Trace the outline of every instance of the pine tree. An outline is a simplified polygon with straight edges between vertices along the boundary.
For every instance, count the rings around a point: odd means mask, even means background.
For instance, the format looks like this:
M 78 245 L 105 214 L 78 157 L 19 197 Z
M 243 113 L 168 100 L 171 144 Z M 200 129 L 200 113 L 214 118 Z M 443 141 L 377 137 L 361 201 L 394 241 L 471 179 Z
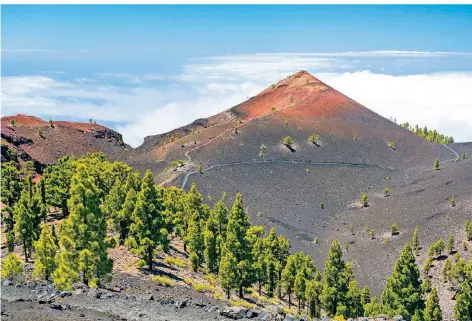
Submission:
M 345 263 L 342 258 L 342 251 L 339 243 L 336 239 L 332 244 L 328 255 L 328 259 L 325 263 L 324 267 L 323 290 L 321 299 L 324 310 L 331 316 L 338 315 L 344 315 L 346 307 L 346 298 L 348 290 L 348 286 L 351 276 Z
M 226 292 L 227 299 L 230 299 L 230 292 L 232 288 L 238 286 L 237 280 L 238 276 L 237 265 L 236 259 L 231 251 L 224 250 L 222 258 L 220 262 L 219 269 L 219 281 L 221 286 Z
M 32 251 L 33 243 L 36 237 L 37 230 L 36 225 L 37 221 L 34 214 L 30 208 L 30 204 L 28 201 L 28 197 L 29 193 L 26 189 L 21 195 L 21 197 L 17 204 L 15 205 L 14 218 L 15 223 L 14 227 L 15 233 L 18 238 L 23 246 L 25 260 L 27 263 Z
M 375 296 L 371 298 L 370 302 L 364 305 L 364 315 L 370 317 L 375 317 L 379 315 L 383 312 L 383 308 L 381 304 L 378 301 L 377 296 L 376 298 Z
M 461 293 L 457 295 L 456 299 L 456 303 L 454 309 L 454 318 L 459 321 L 468 321 L 472 320 L 472 262 L 471 260 L 467 266 L 466 265 L 465 272 L 465 277 L 464 281 L 461 286 Z
M 294 255 L 290 255 L 287 260 L 287 263 L 285 267 L 282 272 L 281 284 L 282 288 L 288 296 L 288 300 L 289 308 L 291 308 L 291 296 L 293 292 L 295 284 L 295 281 L 297 273 L 297 269 Z
M 46 192 L 46 204 L 57 207 L 62 209 L 62 213 L 64 217 L 68 217 L 69 211 L 67 205 L 67 201 L 69 197 L 69 190 L 72 177 L 76 170 L 77 162 L 67 156 L 65 156 L 58 160 L 56 164 L 47 167 L 44 172 Z
M 297 298 L 298 302 L 298 314 L 301 314 L 301 307 L 304 303 L 305 299 L 306 285 L 307 280 L 305 275 L 302 270 L 299 270 L 296 275 L 294 285 L 295 294 Z
M 1 167 L 1 202 L 3 203 L 2 212 L 2 220 L 5 224 L 6 232 L 13 231 L 14 225 L 14 206 L 20 198 L 21 194 L 21 189 L 22 185 L 18 170 L 14 162 L 10 161 L 11 162 L 2 162 Z
M 246 236 L 249 246 L 251 250 L 251 260 L 252 264 L 251 271 L 253 276 L 252 280 L 258 284 L 259 295 L 262 295 L 262 287 L 266 280 L 266 274 L 267 270 L 264 259 L 266 250 L 265 244 L 265 239 L 262 238 L 262 236 L 265 232 L 263 226 L 251 226 L 248 231 Z
M 424 303 L 419 270 L 414 257 L 410 244 L 407 244 L 403 249 L 400 257 L 394 266 L 394 270 L 386 282 L 386 287 L 382 295 L 382 304 L 386 307 L 388 316 L 399 315 L 411 317 L 416 309 L 423 309 Z
M 434 287 L 433 286 L 430 294 L 426 303 L 425 314 L 425 319 L 428 321 L 441 321 L 442 319 L 442 313 L 439 304 L 439 300 L 436 288 Z
M 368 198 L 366 193 L 364 192 L 361 196 L 360 203 L 362 207 L 367 207 L 368 205 Z
M 42 203 L 46 206 L 47 205 L 46 196 L 45 180 L 44 177 L 41 177 L 38 185 L 39 191 L 41 198 Z
M 444 282 L 446 282 L 448 278 L 448 274 L 452 266 L 451 261 L 449 258 L 445 261 L 442 272 L 443 276 Z
M 122 186 L 121 181 L 118 177 L 114 184 L 111 188 L 109 193 L 105 197 L 104 205 L 103 209 L 103 213 L 107 218 L 111 218 L 113 221 L 118 216 L 121 211 L 127 195 L 124 186 Z
M 112 214 L 112 225 L 114 230 L 120 232 L 120 241 L 123 242 L 125 241 L 129 233 L 129 228 L 133 221 L 133 213 L 134 213 L 137 201 L 137 197 L 136 193 L 134 189 L 130 188 L 127 193 L 123 205 L 119 211 Z
M 452 253 L 454 251 L 455 247 L 455 243 L 454 236 L 452 235 L 450 235 L 447 240 L 446 251 L 447 249 L 448 253 Z
M 11 253 L 6 256 L 6 258 L 2 260 L 1 271 L 2 280 L 3 279 L 11 279 L 16 277 L 23 273 L 23 262 L 16 253 Z
M 346 314 L 351 317 L 357 317 L 362 316 L 364 315 L 363 300 L 363 293 L 359 287 L 356 280 L 353 280 L 349 282 L 349 283 L 347 295 L 347 309 Z
M 361 304 L 364 306 L 365 305 L 370 302 L 371 295 L 369 287 L 366 284 L 362 290 Z
M 6 231 L 5 235 L 6 235 L 7 250 L 9 254 L 10 253 L 14 252 L 15 242 L 15 235 L 13 230 L 9 230 L 11 231 Z
M 237 264 L 237 281 L 239 292 L 239 297 L 243 298 L 243 288 L 250 284 L 250 277 L 249 272 L 251 265 L 250 259 L 251 252 L 246 235 L 250 226 L 247 214 L 244 210 L 244 204 L 241 193 L 237 193 L 236 197 L 230 212 L 227 227 L 225 249 L 231 252 L 236 260 Z
M 141 189 L 138 195 L 135 209 L 133 213 L 133 222 L 130 227 L 129 235 L 126 244 L 132 249 L 134 253 L 142 258 L 152 272 L 152 264 L 156 248 L 162 241 L 161 229 L 163 223 L 161 198 L 159 200 L 154 184 L 152 172 L 147 170 L 142 181 Z
M 60 241 L 60 252 L 57 253 L 54 259 L 57 267 L 55 271 L 52 274 L 52 278 L 55 285 L 57 289 L 62 290 L 72 290 L 72 284 L 79 280 L 78 265 L 76 246 L 76 245 L 67 235 L 62 235 Z
M 199 265 L 203 262 L 204 256 L 204 239 L 202 225 L 203 223 L 198 212 L 194 211 L 192 215 L 190 220 L 188 224 L 188 229 L 185 241 L 187 245 L 188 252 L 190 253 L 190 260 L 192 263 L 192 270 L 197 271 Z
M 440 166 L 439 163 L 439 159 L 437 158 L 435 158 L 434 163 L 434 168 L 435 170 L 439 170 Z
M 35 252 L 35 269 L 33 272 L 34 276 L 40 279 L 44 278 L 45 280 L 49 280 L 50 277 L 56 266 L 54 259 L 58 248 L 51 234 L 50 228 L 46 225 L 47 224 L 43 225 L 39 239 L 35 242 L 34 246 Z
M 318 270 L 314 279 L 307 282 L 306 287 L 306 291 L 305 298 L 308 304 L 308 314 L 310 318 L 320 318 L 321 310 L 321 304 L 320 297 L 322 292 L 323 286 L 321 280 L 321 274 Z
M 419 242 L 418 231 L 418 227 L 417 224 L 413 233 L 412 242 L 412 248 L 415 252 L 419 247 Z
M 70 209 L 70 214 L 67 218 L 61 225 L 61 238 L 66 237 L 73 241 L 74 246 L 70 250 L 73 256 L 73 259 L 77 260 L 78 268 L 82 273 L 82 277 L 84 284 L 94 287 L 99 285 L 101 279 L 108 277 L 112 269 L 112 260 L 108 258 L 107 250 L 108 246 L 106 242 L 106 220 L 100 208 L 100 200 L 94 178 L 90 176 L 85 165 L 81 164 L 77 167 L 77 171 L 72 178 L 68 208 Z
M 185 234 L 188 234 L 188 230 L 190 221 L 194 214 L 196 215 L 196 220 L 200 222 L 201 221 L 206 221 L 208 212 L 207 206 L 203 202 L 202 194 L 198 192 L 196 184 L 194 182 L 191 187 L 185 198 L 184 207 L 184 212 L 185 214 L 183 218 L 183 230 Z M 188 245 L 187 241 L 190 240 L 188 237 L 184 237 L 184 251 L 187 251 L 187 245 Z
M 217 242 L 214 234 L 210 229 L 206 228 L 204 232 L 203 238 L 204 240 L 204 252 L 205 262 L 210 272 L 216 272 L 218 268 L 218 255 Z
M 218 266 L 222 251 L 223 244 L 226 237 L 226 231 L 228 219 L 228 209 L 222 200 L 220 200 L 215 203 L 214 207 L 210 210 L 209 216 L 206 225 L 206 230 L 211 231 L 215 240 L 216 251 L 215 255 L 216 264 L 216 268 Z

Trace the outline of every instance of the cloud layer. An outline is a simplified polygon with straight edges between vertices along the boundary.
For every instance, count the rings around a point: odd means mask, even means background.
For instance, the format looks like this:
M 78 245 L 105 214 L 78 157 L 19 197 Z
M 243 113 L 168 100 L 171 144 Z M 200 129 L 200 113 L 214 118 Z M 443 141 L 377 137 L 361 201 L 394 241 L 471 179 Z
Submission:
M 126 142 L 134 146 L 139 145 L 145 136 L 165 132 L 193 121 L 198 118 L 210 116 L 233 106 L 281 79 L 301 69 L 307 70 L 323 81 L 369 108 L 386 117 L 395 117 L 399 120 L 430 127 L 455 137 L 457 141 L 472 141 L 472 72 L 430 72 L 411 75 L 399 74 L 388 74 L 380 69 L 371 72 L 369 61 L 374 58 L 403 59 L 408 56 L 417 59 L 435 59 L 446 56 L 469 55 L 465 53 L 447 53 L 385 51 L 379 52 L 292 54 L 284 53 L 278 54 L 230 55 L 198 59 L 184 66 L 180 74 L 172 75 L 147 74 L 143 75 L 100 73 L 81 78 L 60 80 L 53 74 L 2 77 L 2 111 L 4 115 L 22 113 L 47 118 L 64 118 L 85 121 L 91 118 L 110 124 L 122 133 Z

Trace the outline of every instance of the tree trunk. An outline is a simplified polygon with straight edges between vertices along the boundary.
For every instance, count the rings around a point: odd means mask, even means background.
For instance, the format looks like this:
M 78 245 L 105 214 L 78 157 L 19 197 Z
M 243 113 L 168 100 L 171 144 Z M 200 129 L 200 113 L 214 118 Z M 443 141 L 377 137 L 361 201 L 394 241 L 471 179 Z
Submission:
M 262 282 L 259 282 L 259 296 L 263 295 L 262 294 Z
M 230 297 L 230 289 L 229 286 L 226 290 L 227 294 L 227 298 L 229 301 Z
M 149 267 L 150 272 L 154 271 L 153 270 L 153 266 L 151 265 L 153 265 L 152 250 L 151 252 L 148 248 L 147 262 Z
M 24 240 L 23 244 L 24 250 L 25 262 L 28 262 L 28 257 L 26 243 Z
M 301 300 L 302 299 L 298 298 L 298 314 L 300 314 L 301 310 Z
M 291 308 L 291 293 L 288 293 L 288 297 L 289 309 Z
M 244 284 L 240 283 L 239 288 L 239 298 L 241 298 L 242 300 L 243 296 L 243 285 Z

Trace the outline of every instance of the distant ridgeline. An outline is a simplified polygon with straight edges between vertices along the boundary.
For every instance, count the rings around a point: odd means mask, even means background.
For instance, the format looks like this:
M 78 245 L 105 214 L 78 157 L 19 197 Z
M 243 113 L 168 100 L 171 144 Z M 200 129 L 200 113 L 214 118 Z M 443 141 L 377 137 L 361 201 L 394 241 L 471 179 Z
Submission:
M 407 129 L 421 137 L 430 142 L 444 144 L 453 143 L 455 139 L 451 136 L 447 136 L 443 134 L 441 134 L 435 130 L 429 130 L 426 126 L 423 128 L 419 127 L 418 125 L 412 126 L 407 122 L 400 124 L 400 126 Z

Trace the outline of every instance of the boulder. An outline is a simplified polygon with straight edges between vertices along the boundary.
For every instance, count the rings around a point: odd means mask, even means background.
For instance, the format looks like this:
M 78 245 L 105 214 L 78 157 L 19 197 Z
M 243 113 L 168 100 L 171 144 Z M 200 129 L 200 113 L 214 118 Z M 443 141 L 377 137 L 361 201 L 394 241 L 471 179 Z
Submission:
M 239 307 L 225 307 L 220 313 L 220 315 L 224 316 L 231 319 L 237 320 L 242 319 L 246 317 L 249 310 L 247 308 Z

